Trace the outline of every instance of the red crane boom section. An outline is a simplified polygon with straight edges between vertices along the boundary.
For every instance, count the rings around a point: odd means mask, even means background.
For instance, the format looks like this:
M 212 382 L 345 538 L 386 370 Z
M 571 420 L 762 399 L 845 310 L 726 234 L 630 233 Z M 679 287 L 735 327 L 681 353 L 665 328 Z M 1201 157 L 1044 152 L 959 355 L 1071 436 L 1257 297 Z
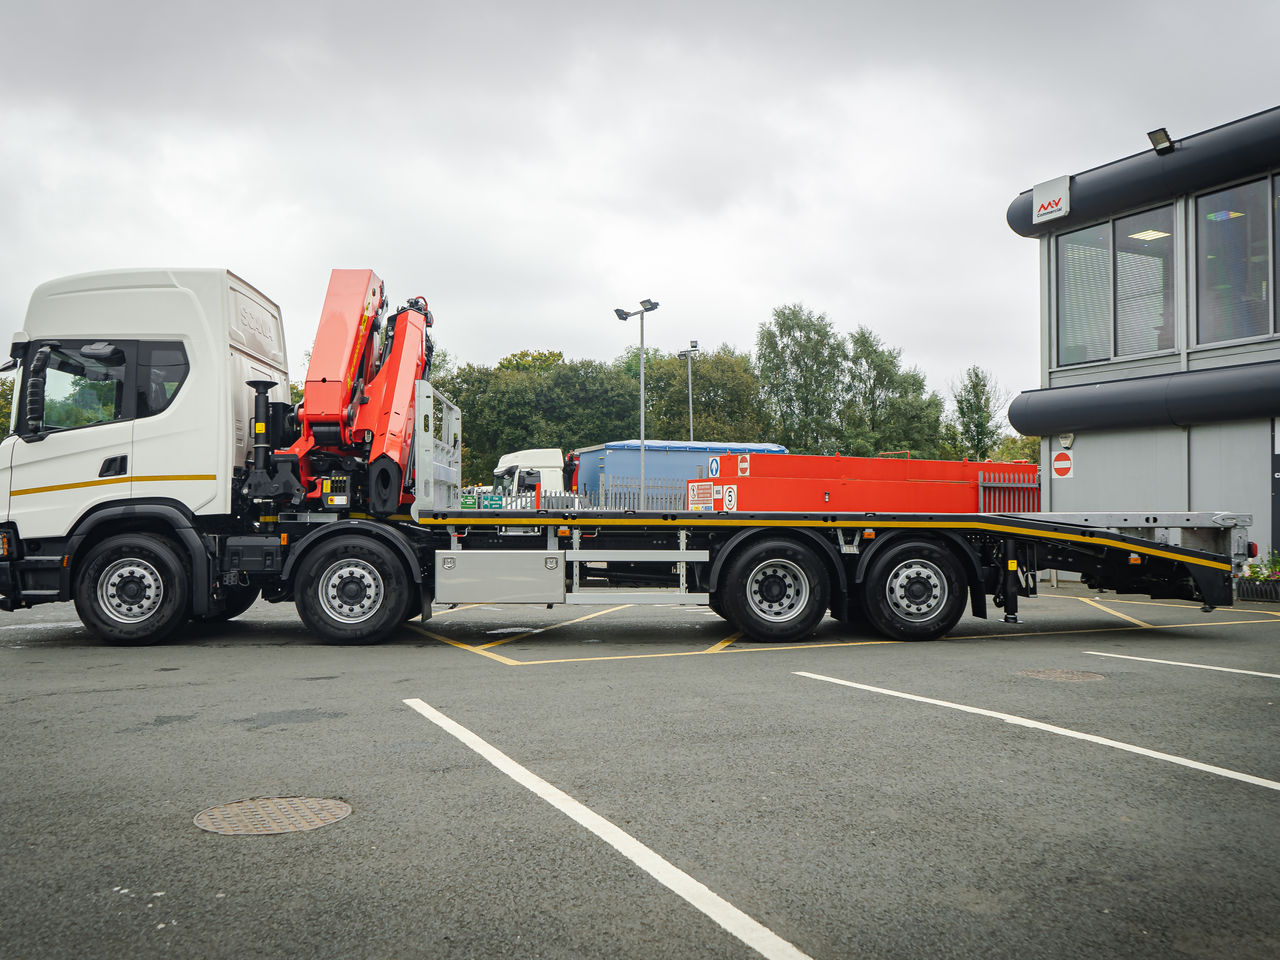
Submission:
M 380 344 L 378 335 L 387 306 L 382 281 L 370 270 L 334 269 L 331 277 L 310 359 L 299 420 L 302 435 L 284 454 L 297 456 L 301 483 L 308 498 L 321 496 L 321 475 L 331 472 L 335 458 L 356 458 L 364 467 L 354 471 L 367 486 L 371 504 L 376 503 L 380 512 L 390 512 L 413 498 L 403 490 L 412 450 L 412 425 L 415 381 L 423 376 L 427 361 L 427 309 L 424 301 L 413 301 L 388 319 L 386 333 Z

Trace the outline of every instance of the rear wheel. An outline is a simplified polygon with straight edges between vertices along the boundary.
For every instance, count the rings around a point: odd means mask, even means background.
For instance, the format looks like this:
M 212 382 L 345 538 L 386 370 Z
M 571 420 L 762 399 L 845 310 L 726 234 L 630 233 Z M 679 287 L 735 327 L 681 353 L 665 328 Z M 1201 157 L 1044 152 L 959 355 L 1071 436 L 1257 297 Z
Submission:
M 802 638 L 812 633 L 824 616 L 828 606 L 829 584 L 826 571 L 820 559 L 806 546 L 790 540 L 772 539 L 749 544 L 730 562 L 720 597 L 727 619 L 754 640 L 784 642 Z
M 186 619 L 190 595 L 189 577 L 183 560 L 171 542 L 160 536 L 149 534 L 128 534 L 109 537 L 91 548 L 79 566 L 74 589 L 74 599 L 77 612 L 86 627 L 108 643 L 126 645 L 154 644 L 169 638 Z
M 375 643 L 386 639 L 403 622 L 413 584 L 399 557 L 386 544 L 368 537 L 342 535 L 320 545 L 305 558 L 297 578 L 295 600 L 300 617 L 309 629 L 328 640 L 350 643 Z
M 964 611 L 966 586 L 959 564 L 953 555 L 943 547 L 924 541 L 912 541 L 891 546 L 873 561 L 863 585 L 863 609 L 872 625 L 880 632 L 895 639 L 910 640 L 936 639 L 948 633 L 958 622 Z

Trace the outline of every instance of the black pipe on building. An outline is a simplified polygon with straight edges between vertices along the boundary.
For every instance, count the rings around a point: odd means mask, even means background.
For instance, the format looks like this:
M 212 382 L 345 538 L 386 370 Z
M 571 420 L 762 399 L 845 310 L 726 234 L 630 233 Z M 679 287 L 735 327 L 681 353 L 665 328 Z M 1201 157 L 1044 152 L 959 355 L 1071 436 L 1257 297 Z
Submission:
M 1094 430 L 1139 427 L 1179 426 L 1275 417 L 1280 416 L 1280 361 L 1265 362 L 1099 383 L 1066 386 L 1023 392 L 1011 403 L 1008 414 L 1011 425 L 1023 435 L 1038 436 Z

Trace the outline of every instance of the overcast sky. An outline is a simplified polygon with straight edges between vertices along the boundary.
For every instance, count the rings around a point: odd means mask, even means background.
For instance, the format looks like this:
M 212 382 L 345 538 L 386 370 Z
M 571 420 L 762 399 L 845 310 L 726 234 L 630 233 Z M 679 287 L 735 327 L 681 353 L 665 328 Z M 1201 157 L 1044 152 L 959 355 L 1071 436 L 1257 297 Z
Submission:
M 9 331 L 19 329 L 32 287 L 59 275 L 126 266 L 227 266 L 282 306 L 294 376 L 301 378 L 331 267 L 373 267 L 394 303 L 423 294 L 436 314 L 436 339 L 457 361 L 489 364 L 526 347 L 607 361 L 638 340 L 635 322 L 619 323 L 611 311 L 650 296 L 662 305 L 645 324 L 646 344 L 673 352 L 692 339 L 749 350 L 773 306 L 798 302 L 827 315 L 841 332 L 868 325 L 944 394 L 969 364 L 990 368 L 1009 392 L 1039 386 L 1036 242 L 1015 236 L 1004 221 L 1010 200 L 1033 184 L 1149 149 L 1145 131 L 1164 125 L 1178 138 L 1280 104 L 1277 0 L 972 2 L 490 2 L 308 2 L 5 2 L 0 17 L 0 307 Z

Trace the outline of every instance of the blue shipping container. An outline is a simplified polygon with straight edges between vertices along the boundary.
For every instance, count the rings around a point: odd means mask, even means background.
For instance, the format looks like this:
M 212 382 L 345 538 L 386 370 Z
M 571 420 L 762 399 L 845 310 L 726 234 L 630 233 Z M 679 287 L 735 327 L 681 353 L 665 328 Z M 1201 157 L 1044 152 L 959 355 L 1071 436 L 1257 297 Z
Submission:
M 645 440 L 645 468 L 646 486 L 653 481 L 680 481 L 705 477 L 710 456 L 726 453 L 789 453 L 786 447 L 772 443 L 728 443 Z M 610 442 L 574 451 L 579 454 L 578 492 L 594 494 L 599 491 L 603 478 L 626 478 L 637 481 L 640 473 L 640 440 Z

